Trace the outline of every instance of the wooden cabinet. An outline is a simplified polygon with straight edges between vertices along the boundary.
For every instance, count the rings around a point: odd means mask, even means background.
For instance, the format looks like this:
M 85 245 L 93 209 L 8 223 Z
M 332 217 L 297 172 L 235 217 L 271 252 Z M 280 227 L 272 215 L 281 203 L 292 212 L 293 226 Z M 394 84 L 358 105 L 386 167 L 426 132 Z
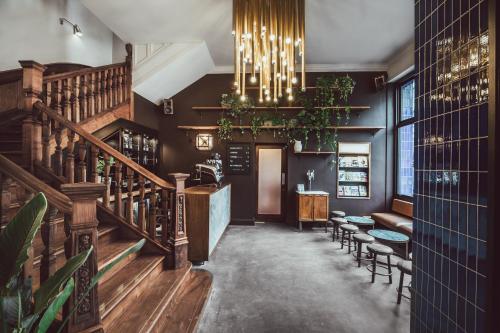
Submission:
M 297 217 L 299 224 L 299 229 L 302 230 L 302 222 L 324 222 L 326 230 L 326 227 L 328 219 L 329 195 L 327 192 L 319 191 L 304 191 L 302 192 L 297 192 Z

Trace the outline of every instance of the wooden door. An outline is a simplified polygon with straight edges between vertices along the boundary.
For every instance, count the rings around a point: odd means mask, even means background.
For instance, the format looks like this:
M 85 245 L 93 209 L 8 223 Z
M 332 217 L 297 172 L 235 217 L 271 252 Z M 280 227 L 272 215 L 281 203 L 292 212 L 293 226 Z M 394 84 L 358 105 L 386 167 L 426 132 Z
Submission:
M 298 198 L 298 217 L 299 221 L 313 221 L 314 217 L 314 197 L 309 195 L 299 195 Z
M 285 213 L 286 173 L 286 151 L 284 145 L 256 145 L 256 163 L 257 207 L 257 219 L 261 221 L 285 221 Z
M 328 196 L 315 196 L 314 199 L 314 220 L 317 221 L 327 221 L 328 217 Z

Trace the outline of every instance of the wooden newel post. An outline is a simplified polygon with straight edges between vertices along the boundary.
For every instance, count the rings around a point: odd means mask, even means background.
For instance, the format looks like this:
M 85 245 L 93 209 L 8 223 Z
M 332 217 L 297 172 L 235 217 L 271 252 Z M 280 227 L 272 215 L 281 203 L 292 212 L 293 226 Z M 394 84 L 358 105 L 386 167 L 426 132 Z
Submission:
M 102 325 L 100 320 L 97 288 L 94 288 L 88 295 L 84 295 L 85 291 L 90 284 L 91 280 L 98 272 L 97 261 L 97 231 L 98 221 L 96 215 L 96 204 L 97 198 L 102 196 L 105 189 L 105 184 L 86 183 L 62 184 L 60 190 L 72 200 L 73 204 L 72 212 L 66 222 L 65 228 L 67 233 L 68 238 L 65 245 L 65 250 L 67 258 L 74 256 L 88 249 L 93 245 L 93 251 L 87 261 L 74 275 L 75 284 L 75 288 L 65 307 L 65 316 L 71 311 L 71 307 L 79 300 L 84 297 L 78 308 L 68 322 L 67 332 L 103 332 Z
M 184 267 L 188 262 L 188 241 L 186 228 L 187 224 L 186 218 L 185 199 L 185 195 L 184 191 L 185 185 L 185 181 L 189 176 L 189 174 L 177 173 L 168 174 L 175 179 L 176 190 L 174 216 L 172 219 L 173 222 L 172 229 L 170 233 L 169 244 L 172 252 L 170 260 L 168 261 L 170 268 L 177 268 Z
M 43 72 L 45 71 L 46 67 L 34 61 L 18 61 L 23 69 L 23 76 L 22 83 L 24 96 L 23 101 L 23 109 L 27 116 L 23 123 L 23 140 L 22 144 L 23 162 L 28 169 L 33 173 L 33 161 L 42 161 L 42 127 L 40 121 L 33 117 L 33 104 L 40 99 L 43 88 Z

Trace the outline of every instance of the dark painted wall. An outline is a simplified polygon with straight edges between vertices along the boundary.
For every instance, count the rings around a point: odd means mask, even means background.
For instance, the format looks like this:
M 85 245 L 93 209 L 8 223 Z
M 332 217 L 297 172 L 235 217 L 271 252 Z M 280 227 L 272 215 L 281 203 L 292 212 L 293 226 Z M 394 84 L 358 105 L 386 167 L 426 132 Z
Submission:
M 413 249 L 413 290 L 411 331 L 416 333 L 425 332 L 485 332 L 485 317 L 487 287 L 486 264 L 488 161 L 488 101 L 486 76 L 488 68 L 487 57 L 479 56 L 479 65 L 468 62 L 468 56 L 464 57 L 466 62 L 458 63 L 461 53 L 485 38 L 487 47 L 488 11 L 487 1 L 474 0 L 466 1 L 443 1 L 417 0 L 415 4 L 415 60 L 417 76 L 417 89 L 416 94 L 417 118 L 415 147 L 416 167 L 415 178 Z M 446 39 L 451 40 L 450 47 L 440 52 L 436 49 Z M 462 66 L 459 74 L 445 75 Z M 479 87 L 480 79 L 484 85 Z
M 392 195 L 392 120 L 392 115 L 387 119 L 386 90 L 375 92 L 373 78 L 382 73 L 349 73 L 357 83 L 352 98 L 352 105 L 371 105 L 371 110 L 352 114 L 351 125 L 360 125 L 388 126 L 390 131 L 382 130 L 373 136 L 369 133 L 341 133 L 339 141 L 358 142 L 372 142 L 371 200 L 336 199 L 336 169 L 330 170 L 329 162 L 332 156 L 301 156 L 293 154 L 293 148 L 289 147 L 287 153 L 288 168 L 287 215 L 287 223 L 295 224 L 295 199 L 294 190 L 297 183 L 306 183 L 305 172 L 309 169 L 316 169 L 316 179 L 313 184 L 314 189 L 331 192 L 330 203 L 331 209 L 339 209 L 351 214 L 363 215 L 376 211 L 383 211 L 389 202 Z M 219 106 L 221 94 L 231 91 L 232 75 L 206 75 L 174 97 L 174 116 L 164 116 L 159 112 L 150 112 L 156 107 L 137 98 L 135 105 L 136 120 L 142 124 L 156 122 L 159 126 L 160 138 L 162 149 L 161 175 L 165 177 L 168 172 L 191 172 L 195 163 L 204 161 L 212 153 L 197 151 L 194 145 L 195 132 L 176 129 L 178 125 L 215 125 L 221 113 L 217 111 L 194 111 L 191 106 Z M 232 216 L 233 222 L 253 221 L 256 210 L 255 168 L 252 166 L 251 176 L 227 176 L 226 180 L 232 183 Z M 236 130 L 233 136 L 233 142 L 252 142 L 252 164 L 255 160 L 254 141 L 249 133 L 242 135 Z M 275 137 L 273 132 L 263 132 L 257 139 L 257 143 L 268 143 L 285 142 L 281 139 Z M 225 162 L 226 152 L 225 144 L 219 142 L 214 130 L 215 144 L 213 152 L 220 152 Z M 308 73 L 308 81 L 311 85 L 317 76 L 326 74 Z M 310 142 L 308 148 L 313 148 L 314 143 Z M 387 150 L 389 146 L 389 157 Z

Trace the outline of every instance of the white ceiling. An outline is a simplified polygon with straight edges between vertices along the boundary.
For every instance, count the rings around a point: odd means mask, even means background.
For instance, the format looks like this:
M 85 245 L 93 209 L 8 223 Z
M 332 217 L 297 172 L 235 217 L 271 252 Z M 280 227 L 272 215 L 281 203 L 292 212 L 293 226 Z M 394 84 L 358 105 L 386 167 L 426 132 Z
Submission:
M 413 41 L 414 11 L 414 0 L 306 0 L 306 62 L 311 65 L 335 65 L 342 69 L 357 66 L 376 69 L 385 67 L 397 53 Z M 165 43 L 205 41 L 216 66 L 222 68 L 232 66 L 233 59 L 231 27 L 232 17 L 232 0 L 82 0 L 80 1 L 123 40 L 134 44 L 141 43 Z

